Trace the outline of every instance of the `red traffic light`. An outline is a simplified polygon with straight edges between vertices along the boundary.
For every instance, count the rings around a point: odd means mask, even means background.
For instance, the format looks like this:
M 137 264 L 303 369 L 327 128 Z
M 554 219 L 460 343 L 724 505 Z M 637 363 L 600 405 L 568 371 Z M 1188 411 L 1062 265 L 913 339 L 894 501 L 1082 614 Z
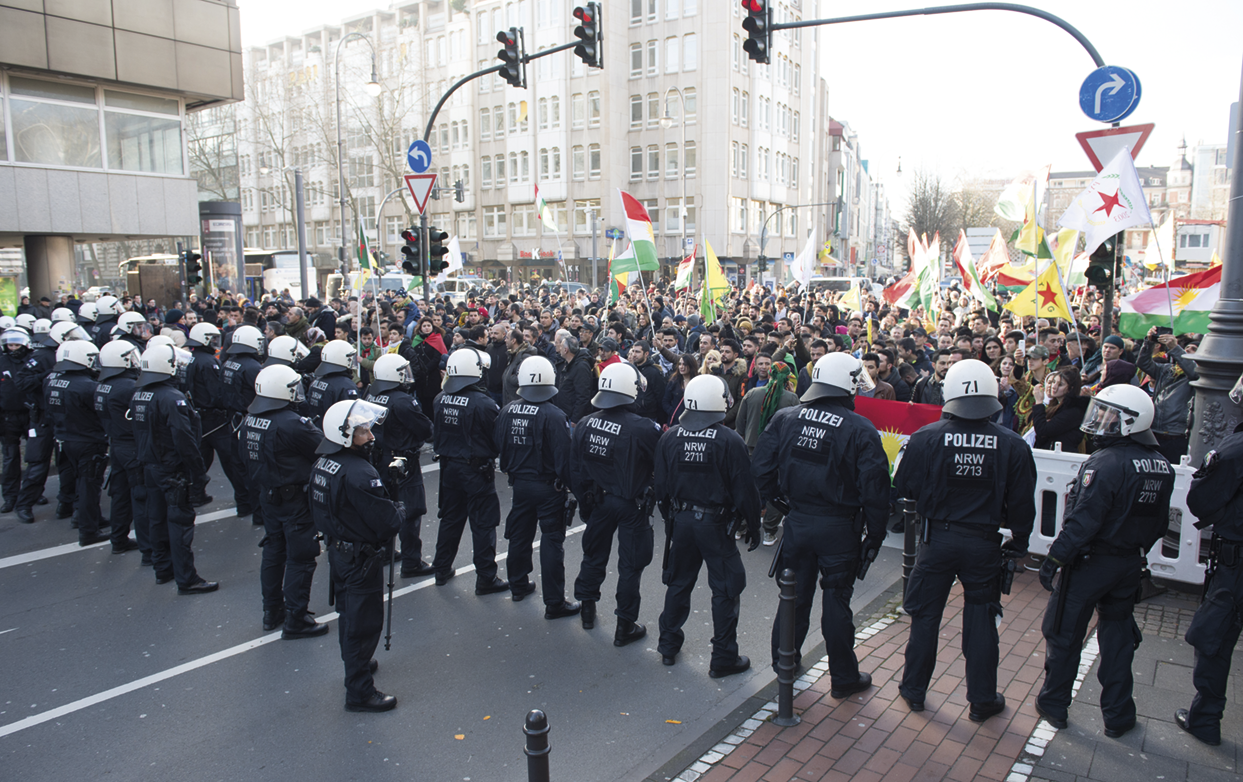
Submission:
M 517 46 L 517 40 L 505 31 L 497 32 L 496 39 L 497 41 L 502 43 L 507 46 Z
M 745 11 L 756 13 L 762 13 L 765 9 L 765 4 L 764 0 L 742 0 L 742 6 Z
M 577 19 L 586 23 L 591 23 L 594 21 L 589 9 L 586 7 L 576 7 L 573 11 L 573 16 Z
M 411 229 L 407 229 L 402 231 L 400 235 L 403 240 L 407 242 L 411 242 L 416 241 L 417 236 L 415 232 Z

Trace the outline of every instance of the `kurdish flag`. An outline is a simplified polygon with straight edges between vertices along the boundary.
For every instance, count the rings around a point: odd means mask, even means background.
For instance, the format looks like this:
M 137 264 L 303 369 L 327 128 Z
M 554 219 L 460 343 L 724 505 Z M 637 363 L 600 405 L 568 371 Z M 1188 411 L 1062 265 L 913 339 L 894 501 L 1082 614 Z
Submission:
M 551 209 L 539 190 L 538 183 L 535 186 L 535 204 L 538 218 L 541 220 L 545 228 L 555 233 L 559 233 L 559 229 L 556 225 Z
M 943 410 L 940 406 L 908 403 L 855 396 L 855 412 L 869 420 L 877 429 L 890 464 L 890 472 L 892 476 L 894 462 L 901 449 L 917 430 L 940 419 Z
M 1012 293 L 1021 291 L 1032 283 L 1035 277 L 1035 260 L 1017 267 L 1012 264 L 1007 264 L 999 269 L 993 278 L 998 288 L 1005 289 Z
M 1172 309 L 1175 334 L 1204 333 L 1208 330 L 1210 311 L 1219 298 L 1222 266 L 1218 265 L 1203 271 L 1179 277 L 1122 299 L 1120 315 L 1120 330 L 1122 334 L 1137 339 L 1144 337 L 1152 326 L 1170 326 Z
M 654 235 L 651 220 L 643 205 L 629 194 L 619 189 L 619 193 L 626 216 L 626 232 L 632 244 L 634 261 L 626 268 L 617 271 L 659 271 L 659 262 L 656 252 Z
M 917 276 L 915 270 L 911 269 L 904 276 L 885 288 L 882 292 L 882 298 L 891 305 L 896 305 L 910 310 L 909 301 L 912 289 L 916 289 Z M 900 302 L 908 302 L 901 305 Z
M 680 262 L 677 270 L 677 274 L 674 286 L 676 290 L 682 290 L 690 287 L 691 280 L 696 252 L 693 250 L 691 254 Z
M 364 232 L 360 223 L 358 227 L 358 247 L 357 249 L 359 265 L 361 269 L 371 270 L 374 266 L 374 258 L 371 252 Z
M 997 303 L 994 297 L 983 286 L 977 275 L 976 266 L 964 230 L 960 229 L 960 236 L 952 252 L 952 256 L 963 281 L 964 288 L 978 301 L 992 311 L 997 311 Z

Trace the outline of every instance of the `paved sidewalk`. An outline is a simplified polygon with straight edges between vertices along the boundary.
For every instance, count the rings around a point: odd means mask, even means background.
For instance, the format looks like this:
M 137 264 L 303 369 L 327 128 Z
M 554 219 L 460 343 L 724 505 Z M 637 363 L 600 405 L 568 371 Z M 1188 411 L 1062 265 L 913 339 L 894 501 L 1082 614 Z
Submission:
M 1095 675 L 1088 675 L 1097 657 L 1093 634 L 1085 648 L 1069 729 L 1057 732 L 1036 715 L 1032 703 L 1043 680 L 1044 646 L 1040 628 L 1048 598 L 1034 572 L 1019 570 L 1011 596 L 1004 596 L 998 686 L 1007 699 L 1007 710 L 979 726 L 968 719 L 961 641 L 962 590 L 956 584 L 946 609 L 938 649 L 938 663 L 922 713 L 911 713 L 897 692 L 910 621 L 898 611 L 897 597 L 882 609 L 883 616 L 859 628 L 857 647 L 861 669 L 873 673 L 873 689 L 841 701 L 831 698 L 826 660 L 821 660 L 796 683 L 795 711 L 803 717 L 800 725 L 783 729 L 770 722 L 777 705 L 771 701 L 675 778 L 678 782 L 801 782 L 849 780 L 900 782 L 907 780 L 989 780 L 1019 782 L 1029 779 L 1066 780 L 1080 779 L 1134 781 L 1138 779 L 1238 780 L 1236 748 L 1243 744 L 1243 716 L 1235 703 L 1228 705 L 1223 747 L 1215 750 L 1168 732 L 1182 733 L 1172 723 L 1173 710 L 1189 704 L 1191 651 L 1180 638 L 1195 609 L 1194 598 L 1171 592 L 1139 605 L 1135 614 L 1147 638 L 1137 657 L 1136 695 L 1142 726 L 1119 741 L 1103 737 Z M 1243 698 L 1243 678 L 1236 678 L 1231 690 Z M 775 685 L 764 693 L 775 697 Z

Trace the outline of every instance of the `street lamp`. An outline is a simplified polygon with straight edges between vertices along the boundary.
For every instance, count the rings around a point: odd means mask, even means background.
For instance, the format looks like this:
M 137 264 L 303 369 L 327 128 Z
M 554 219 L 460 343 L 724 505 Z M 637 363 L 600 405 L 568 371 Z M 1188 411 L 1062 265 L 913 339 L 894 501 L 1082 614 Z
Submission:
M 360 39 L 366 41 L 372 50 L 372 67 L 371 80 L 364 85 L 364 93 L 373 98 L 378 97 L 381 91 L 381 86 L 378 82 L 376 68 L 375 47 L 367 36 L 359 32 L 351 32 L 341 38 L 337 45 L 334 56 L 334 77 L 338 163 L 339 215 L 341 230 L 341 242 L 338 259 L 342 274 L 344 277 L 346 252 L 345 207 L 346 201 L 344 175 L 344 156 L 345 152 L 342 129 L 340 87 L 340 58 L 342 45 L 352 39 Z M 354 220 L 357 222 L 357 213 Z
M 681 178 L 682 188 L 680 223 L 682 232 L 682 239 L 678 259 L 679 265 L 685 252 L 687 244 L 687 217 L 688 211 L 687 186 L 685 172 L 685 164 L 687 148 L 686 139 L 686 103 L 684 94 L 681 89 L 675 86 L 671 86 L 666 89 L 664 97 L 664 114 L 659 122 L 663 130 L 667 130 L 673 127 L 674 119 L 669 112 L 669 100 L 671 92 L 676 92 L 680 101 L 681 153 L 681 162 L 683 169 Z M 692 263 L 690 287 L 694 290 L 694 267 Z

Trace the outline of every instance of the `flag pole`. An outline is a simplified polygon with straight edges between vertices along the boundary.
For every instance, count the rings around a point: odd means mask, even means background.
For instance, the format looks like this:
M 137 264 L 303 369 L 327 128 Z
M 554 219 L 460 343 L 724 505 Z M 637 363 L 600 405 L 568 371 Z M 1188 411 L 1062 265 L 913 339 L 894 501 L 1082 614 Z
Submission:
M 1155 225 L 1150 220 L 1150 225 L 1153 229 L 1153 242 L 1157 249 L 1163 265 L 1165 273 L 1165 289 L 1170 318 L 1171 332 L 1175 331 L 1174 323 L 1175 319 L 1170 288 L 1170 267 L 1172 264 L 1166 262 L 1162 248 L 1160 246 Z
M 1055 256 L 1052 261 L 1064 299 L 1069 307 L 1070 301 L 1065 282 L 1060 272 L 1060 267 Z M 1072 319 L 1069 323 L 1074 329 L 1076 341 L 1079 347 L 1082 369 L 1082 362 L 1086 360 L 1083 350 L 1078 323 L 1073 319 L 1074 313 L 1070 312 Z M 1080 234 L 1076 233 L 1075 240 L 1075 249 L 1077 249 Z M 1036 338 L 1039 339 L 1039 333 Z

